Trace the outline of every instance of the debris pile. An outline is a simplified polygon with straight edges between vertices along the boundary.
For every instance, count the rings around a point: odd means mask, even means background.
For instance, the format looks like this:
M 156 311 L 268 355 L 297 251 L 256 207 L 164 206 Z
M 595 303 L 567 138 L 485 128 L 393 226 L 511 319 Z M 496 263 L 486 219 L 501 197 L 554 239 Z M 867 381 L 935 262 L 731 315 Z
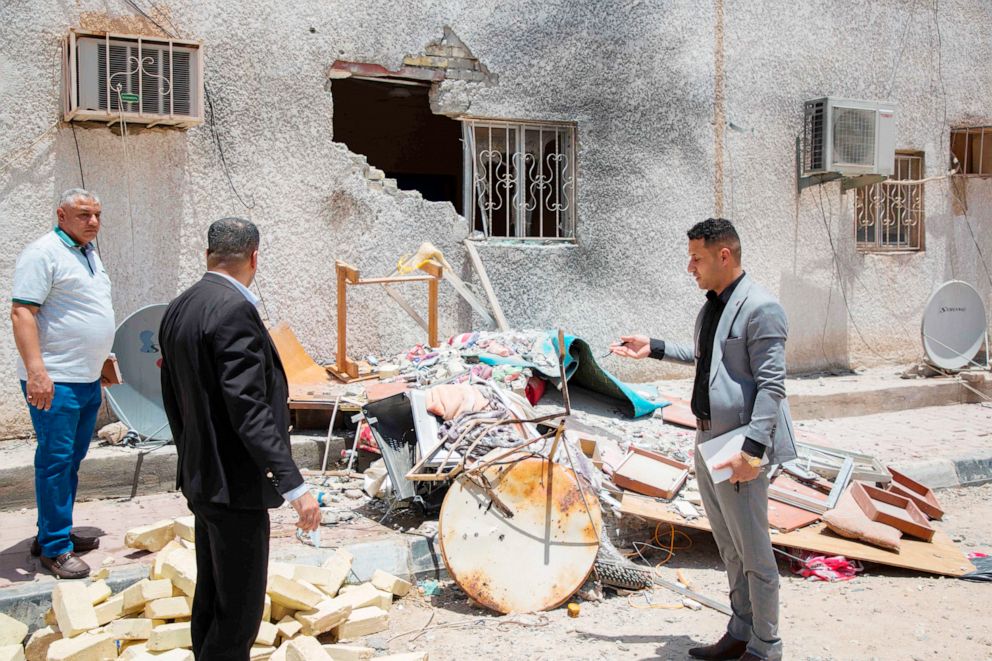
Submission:
M 192 515 L 172 520 L 165 520 L 128 531 L 125 539 L 128 547 L 158 552 L 148 576 L 114 595 L 108 585 L 106 568 L 94 576 L 93 582 L 59 581 L 52 593 L 52 607 L 45 616 L 46 626 L 34 632 L 22 648 L 29 627 L 0 614 L 0 658 L 4 661 L 101 661 L 108 658 L 136 661 L 192 661 L 190 620 L 197 576 Z M 375 649 L 361 645 L 361 638 L 386 630 L 393 601 L 407 595 L 412 584 L 378 569 L 367 583 L 346 585 L 354 558 L 340 548 L 320 566 L 270 562 L 264 608 L 250 659 L 298 660 L 387 659 L 394 661 L 427 661 L 427 651 L 375 657 Z

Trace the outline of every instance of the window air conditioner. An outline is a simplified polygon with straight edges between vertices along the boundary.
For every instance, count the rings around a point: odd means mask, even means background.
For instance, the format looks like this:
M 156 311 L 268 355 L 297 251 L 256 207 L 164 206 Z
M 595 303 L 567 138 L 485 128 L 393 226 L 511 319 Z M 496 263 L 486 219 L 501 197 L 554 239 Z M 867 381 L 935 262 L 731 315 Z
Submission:
M 894 171 L 895 147 L 895 104 L 826 97 L 807 101 L 805 105 L 803 141 L 803 176 L 832 172 L 848 176 L 855 176 L 871 174 L 890 176 Z
M 197 125 L 203 122 L 203 70 L 202 51 L 198 43 L 157 37 L 88 33 L 73 30 L 65 39 L 63 51 L 65 114 L 66 121 L 102 121 L 112 123 L 122 119 L 129 123 L 186 127 Z

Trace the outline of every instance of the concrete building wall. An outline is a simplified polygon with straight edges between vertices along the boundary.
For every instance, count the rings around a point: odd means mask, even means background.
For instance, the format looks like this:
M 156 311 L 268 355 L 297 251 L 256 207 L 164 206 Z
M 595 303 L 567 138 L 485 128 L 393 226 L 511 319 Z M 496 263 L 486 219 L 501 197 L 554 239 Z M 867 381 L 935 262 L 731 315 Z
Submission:
M 991 7 L 979 1 L 914 2 L 637 1 L 621 2 L 317 2 L 202 3 L 180 0 L 137 4 L 172 32 L 203 43 L 212 122 L 187 130 L 131 128 L 126 139 L 106 127 L 60 124 L 60 40 L 72 27 L 158 35 L 161 31 L 124 1 L 81 0 L 74 4 L 37 0 L 0 7 L 0 210 L 8 231 L 8 249 L 0 257 L 0 281 L 7 292 L 19 249 L 51 227 L 58 193 L 85 180 L 105 201 L 100 248 L 112 279 L 118 321 L 144 305 L 166 301 L 200 277 L 207 224 L 224 215 L 247 215 L 263 232 L 259 287 L 268 319 L 289 321 L 313 356 L 330 362 L 335 347 L 334 259 L 345 259 L 369 275 L 384 275 L 423 241 L 434 242 L 463 276 L 471 276 L 461 242 L 470 228 L 448 203 L 432 203 L 366 179 L 363 159 L 334 141 L 332 92 L 325 73 L 334 60 L 375 62 L 393 69 L 451 27 L 495 77 L 487 83 L 443 82 L 436 94 L 438 110 L 480 117 L 575 121 L 578 129 L 577 243 L 566 245 L 483 245 L 479 249 L 508 317 L 517 328 L 561 326 L 603 348 L 617 333 L 638 330 L 662 337 L 687 339 L 702 296 L 685 272 L 685 228 L 713 213 L 719 201 L 741 230 L 747 270 L 782 298 L 790 317 L 789 365 L 792 372 L 918 358 L 918 321 L 927 296 L 942 281 L 956 277 L 974 283 L 988 303 L 992 292 L 963 215 L 955 213 L 947 180 L 926 185 L 926 251 L 917 254 L 867 255 L 855 252 L 851 199 L 834 183 L 796 195 L 794 141 L 802 126 L 802 100 L 823 95 L 892 99 L 899 104 L 898 146 L 925 151 L 928 176 L 946 168 L 948 126 L 992 124 Z M 363 290 L 353 297 L 348 326 L 353 355 L 396 350 L 421 340 L 423 333 L 381 292 Z M 0 337 L 0 431 L 6 436 L 30 429 L 14 376 L 15 349 L 9 332 Z M 972 179 L 967 185 L 968 219 L 988 262 L 992 257 L 992 182 Z M 442 333 L 465 329 L 474 318 L 447 287 L 442 287 Z M 624 378 L 639 379 L 678 373 L 662 364 L 607 362 Z M 716 105 L 717 27 L 722 23 L 724 104 Z M 732 124 L 717 147 L 714 120 L 721 108 Z M 410 285 L 408 298 L 421 300 L 421 289 Z

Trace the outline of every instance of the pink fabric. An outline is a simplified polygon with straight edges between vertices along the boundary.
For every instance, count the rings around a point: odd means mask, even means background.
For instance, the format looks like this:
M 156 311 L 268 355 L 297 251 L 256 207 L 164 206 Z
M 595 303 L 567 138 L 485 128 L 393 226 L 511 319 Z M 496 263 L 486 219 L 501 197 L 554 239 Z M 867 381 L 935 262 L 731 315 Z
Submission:
M 791 568 L 793 573 L 816 580 L 831 582 L 847 581 L 855 578 L 856 574 L 864 569 L 858 561 L 851 561 L 842 556 L 823 556 L 811 551 L 797 551 L 797 559 L 791 560 Z

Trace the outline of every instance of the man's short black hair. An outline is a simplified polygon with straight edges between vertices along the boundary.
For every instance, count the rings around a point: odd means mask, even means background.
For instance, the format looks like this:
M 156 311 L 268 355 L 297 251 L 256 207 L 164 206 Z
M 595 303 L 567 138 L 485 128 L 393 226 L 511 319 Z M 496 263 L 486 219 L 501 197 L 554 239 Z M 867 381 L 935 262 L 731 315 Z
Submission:
M 214 263 L 246 261 L 259 246 L 260 237 L 257 227 L 250 221 L 242 218 L 234 217 L 226 217 L 213 222 L 208 229 L 208 259 Z
M 739 264 L 741 257 L 741 244 L 739 236 L 733 225 L 729 220 L 722 218 L 709 218 L 698 223 L 688 230 L 687 235 L 690 240 L 703 240 L 707 247 L 714 245 L 729 248 Z

